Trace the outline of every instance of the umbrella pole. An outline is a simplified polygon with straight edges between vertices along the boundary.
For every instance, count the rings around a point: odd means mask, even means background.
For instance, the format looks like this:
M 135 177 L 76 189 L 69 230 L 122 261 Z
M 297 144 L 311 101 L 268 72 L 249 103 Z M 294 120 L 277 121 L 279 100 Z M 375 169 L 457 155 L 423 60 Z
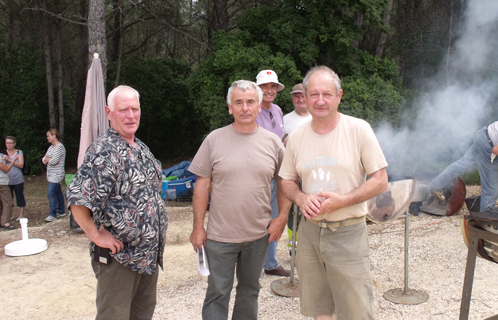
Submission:
M 298 206 L 293 204 L 293 231 L 291 240 L 292 242 L 291 268 L 290 272 L 291 272 L 289 280 L 285 278 L 274 281 L 270 286 L 273 292 L 278 295 L 288 297 L 299 297 L 298 286 L 298 280 L 294 279 L 295 258 L 296 252 L 297 223 L 298 211 Z
M 297 223 L 298 214 L 297 205 L 293 205 L 293 231 L 291 240 L 292 242 L 291 253 L 292 253 L 291 257 L 290 284 L 293 285 L 294 283 L 295 260 L 296 252 L 296 243 L 297 231 L 297 227 L 298 221 Z
M 386 291 L 383 296 L 388 301 L 399 304 L 407 304 L 411 305 L 420 304 L 427 301 L 429 299 L 429 295 L 426 292 L 409 289 L 409 275 L 408 271 L 409 267 L 409 207 L 405 214 L 405 235 L 404 256 L 405 260 L 404 271 L 404 289 L 394 289 Z

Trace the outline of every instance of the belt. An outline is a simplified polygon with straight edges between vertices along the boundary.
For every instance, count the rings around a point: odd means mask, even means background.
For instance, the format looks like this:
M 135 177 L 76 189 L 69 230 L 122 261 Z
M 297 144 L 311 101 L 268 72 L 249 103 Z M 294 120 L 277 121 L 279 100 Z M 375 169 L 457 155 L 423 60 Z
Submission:
M 315 225 L 319 226 L 321 228 L 328 228 L 332 230 L 334 230 L 341 227 L 344 227 L 361 223 L 366 221 L 366 217 L 364 216 L 360 216 L 362 217 L 351 218 L 339 221 L 330 222 L 330 221 L 323 220 L 319 221 L 307 219 L 305 218 L 306 221 L 310 222 Z
M 494 145 L 492 141 L 489 136 L 488 131 L 488 127 L 486 127 L 484 131 L 486 139 L 489 143 L 492 149 L 494 146 Z

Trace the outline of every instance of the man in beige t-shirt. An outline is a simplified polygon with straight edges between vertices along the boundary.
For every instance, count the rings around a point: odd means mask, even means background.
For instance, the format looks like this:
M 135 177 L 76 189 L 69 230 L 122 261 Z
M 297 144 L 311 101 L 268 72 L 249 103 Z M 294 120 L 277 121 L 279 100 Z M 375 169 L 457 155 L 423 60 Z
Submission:
M 197 175 L 193 201 L 194 218 L 193 229 L 190 239 L 195 251 L 205 246 L 210 272 L 207 291 L 202 310 L 202 319 L 227 319 L 230 295 L 233 285 L 235 267 L 238 282 L 237 290 L 232 319 L 257 319 L 258 311 L 259 280 L 267 252 L 269 242 L 279 240 L 287 222 L 287 214 L 290 204 L 279 188 L 278 202 L 281 213 L 272 221 L 270 199 L 270 182 L 275 178 L 280 186 L 278 174 L 284 152 L 283 144 L 275 134 L 258 126 L 255 121 L 261 109 L 262 92 L 255 82 L 240 80 L 234 82 L 228 91 L 227 100 L 229 112 L 234 118 L 234 123 L 211 132 L 202 143 L 188 170 Z M 204 221 L 212 182 L 212 188 L 207 232 L 204 229 Z
M 307 107 L 312 116 L 312 121 L 301 126 L 292 132 L 287 143 L 284 160 L 279 173 L 285 194 L 291 201 L 299 206 L 306 220 L 301 222 L 299 230 L 299 249 L 297 253 L 297 268 L 300 280 L 300 292 L 301 314 L 319 319 L 333 319 L 335 314 L 341 319 L 374 319 L 368 254 L 369 249 L 367 237 L 365 218 L 367 211 L 366 201 L 386 190 L 387 184 L 386 161 L 370 125 L 363 120 L 344 115 L 337 111 L 342 95 L 339 78 L 332 70 L 324 66 L 318 66 L 309 71 L 303 81 Z M 302 192 L 297 182 L 300 178 L 302 182 Z

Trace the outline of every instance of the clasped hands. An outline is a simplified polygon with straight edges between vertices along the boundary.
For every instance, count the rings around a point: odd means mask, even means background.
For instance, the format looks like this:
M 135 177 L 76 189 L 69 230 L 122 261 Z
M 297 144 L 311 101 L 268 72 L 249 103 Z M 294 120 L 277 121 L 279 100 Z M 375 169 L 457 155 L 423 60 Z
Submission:
M 311 219 L 319 215 L 332 212 L 345 207 L 345 196 L 332 192 L 327 192 L 321 191 L 315 195 L 310 195 L 304 194 L 299 200 L 298 206 L 299 206 L 303 214 L 307 219 Z

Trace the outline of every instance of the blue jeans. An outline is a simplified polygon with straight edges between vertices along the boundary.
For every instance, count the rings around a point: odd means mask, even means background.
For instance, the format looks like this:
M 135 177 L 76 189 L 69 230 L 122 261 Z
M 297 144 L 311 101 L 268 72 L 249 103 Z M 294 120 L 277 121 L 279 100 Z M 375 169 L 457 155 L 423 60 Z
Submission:
M 476 134 L 472 145 L 463 157 L 449 166 L 433 180 L 427 185 L 430 189 L 438 191 L 443 189 L 454 179 L 468 171 L 476 167 L 478 168 L 481 184 L 481 190 L 480 211 L 483 211 L 487 208 L 494 207 L 498 196 L 498 159 L 491 164 L 491 152 L 492 148 L 485 134 L 486 127 L 479 130 Z
M 50 210 L 49 215 L 57 218 L 57 214 L 61 214 L 65 212 L 64 197 L 62 192 L 60 183 L 55 183 L 49 182 L 48 185 L 47 195 L 49 200 L 49 206 Z
M 226 243 L 214 241 L 208 239 L 206 245 L 206 251 L 210 272 L 208 279 L 208 286 L 202 310 L 202 319 L 207 320 L 215 319 L 219 320 L 228 318 L 229 302 L 234 280 L 234 271 L 236 270 L 237 282 L 236 295 L 233 310 L 232 319 L 243 320 L 256 320 L 258 317 L 258 299 L 260 288 L 259 281 L 268 245 L 269 234 L 259 239 L 254 241 L 239 243 Z
M 278 242 L 271 241 L 269 245 L 268 251 L 265 262 L 264 267 L 265 270 L 272 270 L 278 267 L 279 263 L 276 255 Z M 277 184 L 274 178 L 271 182 L 271 209 L 272 207 L 271 216 L 273 220 L 279 215 L 279 211 L 277 199 Z

